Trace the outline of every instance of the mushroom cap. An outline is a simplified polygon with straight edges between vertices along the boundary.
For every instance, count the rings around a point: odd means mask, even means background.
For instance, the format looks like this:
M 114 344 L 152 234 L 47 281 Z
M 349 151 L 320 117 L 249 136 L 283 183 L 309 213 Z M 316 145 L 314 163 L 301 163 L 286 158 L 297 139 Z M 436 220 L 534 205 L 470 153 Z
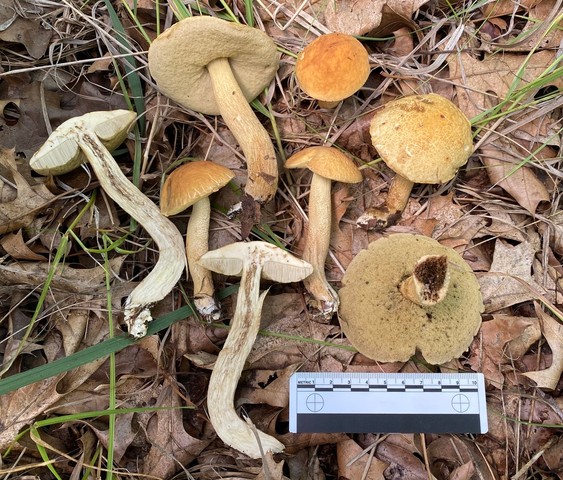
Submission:
M 86 161 L 86 157 L 81 152 L 78 141 L 78 134 L 82 131 L 88 131 L 94 134 L 109 151 L 118 147 L 125 139 L 136 118 L 136 113 L 126 110 L 115 110 L 113 111 L 99 111 L 87 113 L 81 116 L 72 118 L 64 122 L 55 129 L 46 141 L 36 152 L 30 160 L 30 167 L 35 171 L 44 175 L 57 175 L 70 172 Z
M 458 253 L 430 238 L 418 235 L 404 234 L 394 234 L 373 242 L 353 259 L 343 277 L 343 287 L 339 290 L 340 303 L 339 318 L 342 330 L 358 351 L 368 357 L 381 362 L 407 361 L 418 349 L 426 361 L 432 364 L 440 364 L 460 356 L 469 346 L 481 324 L 481 314 L 484 309 L 478 281 L 469 266 Z M 399 284 L 411 274 L 415 264 L 423 255 L 446 255 L 452 265 L 448 292 L 443 301 L 435 305 L 422 307 L 406 299 L 399 291 Z
M 291 156 L 285 163 L 285 168 L 291 169 L 296 168 L 307 168 L 316 174 L 334 181 L 349 183 L 359 183 L 362 179 L 362 174 L 350 158 L 336 148 L 320 146 L 316 146 L 306 148 Z
M 303 280 L 313 272 L 313 267 L 307 262 L 297 258 L 288 252 L 278 247 L 262 241 L 254 241 L 252 242 L 235 242 L 206 253 L 199 258 L 198 263 L 209 270 L 226 275 L 241 276 L 244 268 L 253 262 L 260 264 L 262 269 L 262 278 L 281 283 L 289 283 Z
M 207 197 L 220 189 L 228 183 L 235 175 L 230 169 L 221 165 L 208 161 L 192 161 L 184 164 L 174 170 L 166 179 L 162 187 L 160 205 L 161 212 L 166 216 L 174 215 L 184 210 L 200 200 Z
M 363 45 L 353 36 L 341 33 L 329 33 L 318 37 L 302 50 L 296 59 L 295 70 L 297 81 L 301 89 L 310 96 L 318 100 L 330 102 L 339 101 L 352 95 L 364 85 L 370 73 L 370 69 L 368 53 Z
M 151 44 L 148 54 L 148 63 L 151 75 L 156 80 L 159 90 L 174 101 L 185 107 L 204 114 L 219 115 L 220 111 L 215 101 L 211 79 L 206 66 L 214 60 L 221 58 L 228 58 L 234 75 L 247 100 L 251 101 L 261 93 L 274 77 L 279 65 L 279 57 L 275 43 L 268 35 L 258 29 L 208 16 L 197 16 L 181 20 L 159 35 Z
M 373 144 L 381 157 L 392 170 L 414 183 L 425 183 L 432 184 L 443 183 L 454 177 L 458 169 L 466 163 L 473 150 L 473 144 L 470 121 L 451 101 L 437 94 L 408 96 L 392 101 L 376 111 L 371 123 L 370 132 Z

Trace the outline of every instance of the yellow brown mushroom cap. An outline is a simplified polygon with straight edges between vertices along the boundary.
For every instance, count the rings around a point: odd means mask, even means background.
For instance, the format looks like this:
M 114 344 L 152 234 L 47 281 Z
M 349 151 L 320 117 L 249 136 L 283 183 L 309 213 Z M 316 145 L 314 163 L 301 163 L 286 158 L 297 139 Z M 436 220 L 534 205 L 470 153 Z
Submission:
M 259 95 L 274 77 L 279 65 L 279 56 L 276 45 L 268 35 L 258 29 L 209 16 L 197 16 L 183 19 L 166 30 L 151 43 L 148 54 L 148 65 L 152 76 L 157 82 L 159 90 L 174 101 L 185 107 L 204 114 L 218 115 L 220 111 L 213 94 L 212 82 L 206 66 L 214 60 L 227 57 L 233 73 L 246 99 L 250 101 Z
M 295 74 L 300 87 L 303 91 L 313 98 L 328 102 L 339 101 L 352 95 L 362 87 L 368 78 L 370 71 L 368 53 L 363 45 L 355 37 L 337 32 L 320 36 L 303 49 L 298 56 L 295 67 Z
M 469 346 L 480 326 L 483 303 L 478 282 L 470 267 L 457 252 L 428 237 L 408 234 L 394 234 L 371 243 L 366 250 L 361 251 L 350 264 L 342 280 L 344 286 L 339 290 L 340 303 L 339 317 L 342 330 L 350 341 L 360 352 L 368 357 L 381 362 L 407 361 L 418 349 L 426 361 L 432 364 L 440 364 L 460 356 Z M 399 290 L 400 283 L 413 273 L 413 267 L 423 255 L 446 255 L 450 265 L 450 284 L 446 298 L 436 305 L 422 307 L 404 297 Z
M 352 160 L 338 149 L 331 147 L 315 146 L 304 149 L 293 155 L 285 162 L 285 168 L 291 169 L 296 168 L 307 168 L 314 173 L 331 180 L 346 183 L 357 183 L 361 181 L 362 177 L 361 173 Z
M 425 183 L 434 184 L 443 183 L 454 177 L 458 169 L 466 163 L 473 150 L 473 145 L 470 122 L 460 109 L 449 100 L 437 94 L 408 96 L 389 102 L 376 112 L 371 123 L 370 132 L 373 144 L 381 157 L 392 170 L 414 183 Z
M 160 203 L 161 212 L 167 216 L 174 215 L 184 210 L 203 198 L 207 197 L 224 186 L 234 177 L 234 173 L 229 169 L 221 165 L 208 161 L 195 161 L 186 163 L 174 170 L 166 179 L 162 188 Z

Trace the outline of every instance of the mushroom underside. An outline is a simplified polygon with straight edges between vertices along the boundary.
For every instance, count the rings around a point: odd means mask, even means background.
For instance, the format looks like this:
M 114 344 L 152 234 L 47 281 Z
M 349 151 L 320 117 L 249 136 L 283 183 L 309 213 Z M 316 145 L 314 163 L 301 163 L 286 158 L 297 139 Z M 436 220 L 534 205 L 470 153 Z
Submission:
M 455 251 L 443 247 L 437 242 L 426 237 L 401 234 L 396 234 L 372 243 L 368 249 L 359 253 L 349 267 L 343 280 L 344 285 L 339 292 L 341 303 L 339 315 L 342 329 L 353 345 L 364 355 L 381 362 L 406 361 L 418 351 L 430 364 L 439 364 L 460 356 L 469 346 L 480 326 L 483 306 L 478 283 L 471 269 Z M 446 298 L 436 305 L 423 307 L 408 300 L 399 291 L 400 283 L 411 275 L 417 260 L 423 255 L 446 255 L 452 265 L 450 285 Z M 379 272 L 368 278 L 365 272 Z M 416 237 L 414 247 L 409 237 Z

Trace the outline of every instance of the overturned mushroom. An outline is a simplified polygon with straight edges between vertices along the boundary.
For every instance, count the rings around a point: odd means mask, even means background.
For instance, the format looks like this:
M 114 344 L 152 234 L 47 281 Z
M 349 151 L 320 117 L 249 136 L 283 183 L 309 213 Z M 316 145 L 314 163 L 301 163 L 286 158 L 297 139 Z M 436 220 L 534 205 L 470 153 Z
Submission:
M 248 181 L 245 187 L 246 195 L 243 199 L 243 219 L 250 218 L 243 230 L 244 238 L 259 215 L 259 208 L 255 203 L 262 204 L 272 199 L 277 189 L 278 175 L 277 161 L 273 145 L 269 135 L 252 110 L 248 102 L 258 96 L 274 77 L 278 67 L 279 59 L 275 43 L 263 32 L 257 29 L 208 16 L 185 18 L 165 31 L 152 42 L 148 54 L 148 63 L 151 74 L 157 82 L 160 91 L 184 107 L 209 115 L 221 115 L 242 149 L 248 166 Z
M 364 46 L 353 36 L 341 33 L 328 33 L 320 36 L 304 48 L 297 57 L 295 68 L 296 79 L 301 89 L 310 96 L 318 101 L 319 106 L 323 108 L 333 108 L 342 100 L 352 95 L 362 87 L 367 80 L 370 72 L 369 56 Z
M 197 263 L 198 259 L 208 251 L 209 226 L 211 211 L 209 196 L 224 186 L 234 177 L 234 173 L 226 167 L 207 161 L 192 161 L 184 164 L 173 171 L 166 179 L 162 188 L 160 205 L 161 211 L 165 216 L 174 215 L 192 206 L 192 212 L 188 223 L 186 235 L 186 255 L 189 269 L 194 285 L 194 301 L 196 308 L 205 320 L 212 321 L 218 320 L 220 316 L 219 306 L 214 297 L 214 287 L 211 272 Z
M 261 458 L 260 446 L 264 452 L 282 452 L 285 446 L 272 436 L 259 431 L 255 431 L 237 415 L 233 404 L 236 387 L 247 357 L 253 345 L 259 329 L 262 304 L 267 292 L 259 293 L 260 278 L 286 283 L 301 281 L 312 273 L 312 267 L 306 262 L 295 257 L 279 248 L 265 242 L 256 241 L 245 243 L 234 243 L 205 254 L 200 258 L 199 263 L 210 270 L 227 275 L 241 275 L 241 280 L 238 292 L 236 310 L 231 322 L 229 334 L 217 358 L 208 387 L 207 403 L 210 420 L 218 435 L 226 444 L 253 458 Z
M 337 294 L 327 281 L 325 274 L 325 262 L 329 251 L 331 231 L 331 181 L 337 181 L 347 183 L 358 183 L 363 179 L 359 170 L 347 156 L 335 148 L 331 147 L 316 146 L 307 148 L 295 154 L 286 161 L 285 167 L 289 169 L 300 168 L 307 168 L 313 172 L 308 205 L 308 220 L 305 243 L 302 258 L 313 266 L 313 274 L 304 280 L 305 287 L 311 296 L 309 303 L 313 310 L 326 317 L 331 317 L 338 309 L 339 302 Z
M 481 314 L 484 309 L 478 281 L 470 267 L 456 251 L 424 236 L 407 234 L 395 234 L 373 241 L 366 250 L 359 252 L 350 264 L 342 280 L 343 286 L 339 291 L 340 301 L 339 319 L 343 331 L 350 341 L 362 354 L 380 362 L 406 361 L 418 350 L 430 364 L 440 364 L 460 356 L 469 346 L 481 324 Z
M 124 319 L 130 334 L 135 337 L 140 337 L 146 334 L 147 325 L 152 319 L 150 308 L 153 304 L 163 299 L 173 288 L 179 279 L 186 265 L 182 237 L 172 222 L 165 218 L 154 203 L 137 189 L 124 175 L 108 150 L 112 150 L 123 142 L 136 117 L 135 113 L 124 110 L 93 112 L 66 121 L 55 130 L 29 161 L 31 168 L 41 174 L 62 174 L 70 171 L 87 161 L 91 166 L 103 190 L 133 218 L 139 222 L 159 246 L 159 259 L 152 271 L 137 286 L 128 297 L 125 304 Z
M 458 169 L 466 163 L 473 150 L 471 124 L 464 114 L 449 100 L 437 94 L 408 96 L 389 102 L 376 112 L 371 122 L 370 132 L 373 144 L 384 162 L 396 173 L 389 188 L 386 205 L 382 208 L 370 208 L 357 219 L 357 225 L 366 228 L 385 228 L 397 221 L 406 205 L 414 183 L 437 184 L 447 182 L 454 177 Z

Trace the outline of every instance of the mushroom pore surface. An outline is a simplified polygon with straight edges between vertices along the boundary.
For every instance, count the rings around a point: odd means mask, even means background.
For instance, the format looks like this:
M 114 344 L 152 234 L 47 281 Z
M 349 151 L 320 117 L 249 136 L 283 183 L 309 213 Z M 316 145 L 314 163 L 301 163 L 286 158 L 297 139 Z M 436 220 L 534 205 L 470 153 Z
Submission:
M 406 361 L 419 350 L 426 361 L 432 364 L 440 364 L 458 357 L 467 349 L 480 326 L 483 304 L 478 282 L 472 270 L 459 254 L 452 249 L 443 246 L 433 239 L 419 235 L 403 234 L 394 234 L 371 243 L 367 249 L 360 252 L 350 264 L 342 280 L 343 286 L 339 292 L 341 302 L 339 314 L 342 329 L 350 341 L 362 354 L 380 362 Z M 416 263 L 423 255 L 446 255 L 450 265 L 450 284 L 446 298 L 436 305 L 422 307 L 406 299 L 399 291 L 399 284 L 412 273 Z

